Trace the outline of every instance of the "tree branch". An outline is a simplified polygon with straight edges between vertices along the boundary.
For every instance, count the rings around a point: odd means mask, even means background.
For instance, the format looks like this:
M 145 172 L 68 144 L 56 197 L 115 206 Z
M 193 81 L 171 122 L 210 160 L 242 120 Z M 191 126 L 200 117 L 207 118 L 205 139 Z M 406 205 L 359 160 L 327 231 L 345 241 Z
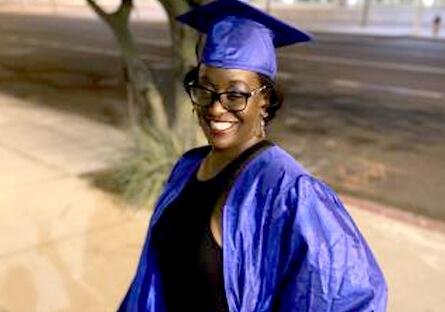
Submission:
M 190 7 L 192 7 L 203 4 L 204 3 L 208 2 L 210 1 L 202 0 L 186 0 Z
M 125 19 L 127 21 L 128 21 L 130 14 L 133 8 L 133 0 L 122 0 L 120 5 L 118 9 L 112 14 L 114 15 L 118 15 Z
M 98 16 L 108 22 L 109 22 L 110 18 L 110 14 L 106 13 L 95 1 L 96 0 L 86 0 L 88 5 L 93 9 Z
M 184 13 L 190 9 L 190 5 L 189 5 L 187 0 L 159 0 L 159 1 L 166 11 L 169 17 L 174 19 L 177 15 Z

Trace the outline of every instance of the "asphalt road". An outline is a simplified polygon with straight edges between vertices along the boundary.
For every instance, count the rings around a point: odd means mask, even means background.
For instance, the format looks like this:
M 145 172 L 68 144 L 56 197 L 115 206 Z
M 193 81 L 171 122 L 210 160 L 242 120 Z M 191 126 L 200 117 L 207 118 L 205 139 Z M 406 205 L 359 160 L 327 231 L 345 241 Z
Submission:
M 441 41 L 347 35 L 315 34 L 316 41 L 308 44 L 284 48 L 279 51 L 280 83 L 286 95 L 285 105 L 271 129 L 271 136 L 291 152 L 311 170 L 339 190 L 379 201 L 437 218 L 445 219 L 444 199 L 445 171 L 445 42 Z M 63 18 L 44 16 L 9 15 L 0 15 L 0 92 L 7 93 L 45 105 L 59 108 L 117 125 L 123 125 L 125 117 L 125 90 L 119 53 L 111 33 L 101 22 L 89 19 Z M 140 23 L 133 25 L 135 37 L 146 60 L 153 67 L 164 90 L 168 90 L 171 58 L 168 30 L 164 24 Z

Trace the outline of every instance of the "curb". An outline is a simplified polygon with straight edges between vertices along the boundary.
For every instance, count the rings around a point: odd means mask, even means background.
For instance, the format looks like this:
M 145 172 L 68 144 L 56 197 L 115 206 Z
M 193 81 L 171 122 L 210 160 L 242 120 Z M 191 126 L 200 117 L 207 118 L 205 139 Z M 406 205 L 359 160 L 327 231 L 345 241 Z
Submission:
M 398 33 L 388 33 L 374 32 L 370 31 L 368 32 L 350 31 L 338 29 L 330 29 L 316 28 L 312 29 L 307 27 L 307 31 L 311 33 L 325 35 L 330 35 L 334 34 L 341 35 L 347 35 L 364 37 L 387 38 L 391 38 L 398 39 L 396 38 L 405 39 L 409 39 L 423 41 L 440 42 L 445 43 L 445 36 L 434 37 L 427 35 L 415 35 L 404 32 Z
M 344 194 L 340 194 L 340 197 L 346 206 L 350 205 L 370 212 L 393 220 L 412 225 L 428 230 L 440 233 L 445 235 L 445 222 L 436 220 L 431 218 L 407 211 L 400 210 L 399 208 L 393 207 L 387 205 L 358 198 L 348 195 Z

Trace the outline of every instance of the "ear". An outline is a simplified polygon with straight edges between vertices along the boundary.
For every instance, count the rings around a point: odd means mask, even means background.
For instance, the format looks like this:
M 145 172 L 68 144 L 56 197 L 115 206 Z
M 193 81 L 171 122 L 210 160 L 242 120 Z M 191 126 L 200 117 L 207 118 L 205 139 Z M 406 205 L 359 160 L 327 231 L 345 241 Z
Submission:
M 269 105 L 269 100 L 267 95 L 266 94 L 262 94 L 262 97 L 261 95 L 258 105 L 259 103 L 259 106 L 260 110 L 265 111 L 266 111 L 266 110 Z

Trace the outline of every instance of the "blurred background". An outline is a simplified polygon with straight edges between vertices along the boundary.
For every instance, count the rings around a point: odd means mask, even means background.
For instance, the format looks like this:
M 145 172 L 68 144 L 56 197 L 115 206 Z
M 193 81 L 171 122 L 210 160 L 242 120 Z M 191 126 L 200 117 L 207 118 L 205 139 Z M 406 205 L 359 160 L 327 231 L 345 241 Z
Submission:
M 154 201 L 172 164 L 184 150 L 204 143 L 191 113 L 191 106 L 181 87 L 182 77 L 195 62 L 196 34 L 175 24 L 171 17 L 189 10 L 188 1 L 128 0 L 0 0 L 0 311 L 114 311 L 123 297 L 134 273 Z M 338 191 L 378 258 L 389 284 L 389 311 L 444 311 L 445 297 L 441 289 L 445 279 L 445 0 L 268 0 L 247 2 L 313 34 L 314 42 L 280 49 L 278 81 L 285 95 L 285 103 L 269 130 L 270 138 L 290 152 L 315 175 L 324 180 Z

